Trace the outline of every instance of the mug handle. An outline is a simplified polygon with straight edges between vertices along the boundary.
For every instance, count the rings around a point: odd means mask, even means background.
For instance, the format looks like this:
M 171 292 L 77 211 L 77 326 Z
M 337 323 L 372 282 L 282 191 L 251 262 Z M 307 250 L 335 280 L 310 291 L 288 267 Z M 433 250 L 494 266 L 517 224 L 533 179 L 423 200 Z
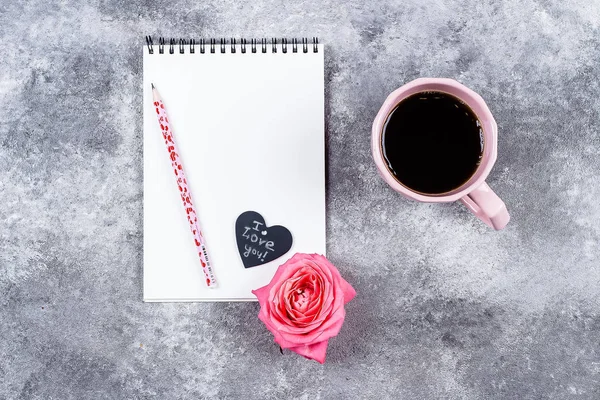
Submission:
M 460 199 L 463 204 L 476 216 L 490 227 L 496 230 L 501 230 L 507 225 L 510 219 L 510 216 L 503 201 L 499 198 L 484 181 L 479 187 Z

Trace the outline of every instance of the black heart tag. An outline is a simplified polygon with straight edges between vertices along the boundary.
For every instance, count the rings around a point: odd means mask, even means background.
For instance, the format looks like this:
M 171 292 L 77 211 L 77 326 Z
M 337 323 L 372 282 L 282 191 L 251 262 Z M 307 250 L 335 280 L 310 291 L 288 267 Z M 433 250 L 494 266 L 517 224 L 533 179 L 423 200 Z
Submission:
M 289 251 L 293 242 L 292 235 L 288 229 L 279 225 L 267 227 L 264 219 L 259 213 L 252 211 L 246 211 L 239 216 L 236 221 L 235 230 L 238 250 L 245 268 L 253 267 L 267 263 L 280 257 Z

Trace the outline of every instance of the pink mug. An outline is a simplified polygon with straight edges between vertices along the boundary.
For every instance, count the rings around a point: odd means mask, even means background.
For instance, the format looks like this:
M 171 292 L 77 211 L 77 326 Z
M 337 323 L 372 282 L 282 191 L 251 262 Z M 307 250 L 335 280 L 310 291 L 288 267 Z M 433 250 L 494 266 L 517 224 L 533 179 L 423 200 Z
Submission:
M 459 200 L 473 213 L 487 225 L 497 230 L 503 229 L 509 221 L 510 217 L 504 203 L 491 189 L 485 181 L 491 170 L 497 158 L 497 125 L 489 109 L 482 98 L 475 92 L 454 80 L 442 78 L 420 78 L 408 83 L 392 92 L 384 102 L 374 121 L 372 129 L 372 152 L 375 163 L 381 176 L 393 189 L 408 198 L 423 202 L 451 202 Z M 480 165 L 471 178 L 461 186 L 447 193 L 439 195 L 427 195 L 413 191 L 400 183 L 390 171 L 383 157 L 382 140 L 384 126 L 389 115 L 403 99 L 411 95 L 427 91 L 433 91 L 444 92 L 460 99 L 475 113 L 482 126 L 484 141 L 484 148 Z

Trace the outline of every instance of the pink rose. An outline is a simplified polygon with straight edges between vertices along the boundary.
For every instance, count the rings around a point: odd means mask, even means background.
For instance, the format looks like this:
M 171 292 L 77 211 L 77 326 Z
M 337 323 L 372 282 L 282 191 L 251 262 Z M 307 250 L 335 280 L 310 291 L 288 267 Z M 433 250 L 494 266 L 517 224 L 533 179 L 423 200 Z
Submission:
M 323 255 L 298 253 L 279 267 L 270 283 L 266 286 L 253 291 L 261 306 L 259 318 L 273 334 L 276 342 L 283 348 L 287 349 L 324 364 L 328 340 L 337 335 L 341 328 L 345 317 L 344 305 L 357 295 L 351 285 L 342 278 L 338 270 Z

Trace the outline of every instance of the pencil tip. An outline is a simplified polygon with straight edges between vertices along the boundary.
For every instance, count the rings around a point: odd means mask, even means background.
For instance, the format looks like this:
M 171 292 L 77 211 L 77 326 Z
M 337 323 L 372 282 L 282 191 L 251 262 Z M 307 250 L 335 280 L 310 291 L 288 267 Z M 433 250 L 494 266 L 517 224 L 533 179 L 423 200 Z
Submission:
M 155 88 L 152 82 L 151 85 L 152 89 L 154 89 Z

